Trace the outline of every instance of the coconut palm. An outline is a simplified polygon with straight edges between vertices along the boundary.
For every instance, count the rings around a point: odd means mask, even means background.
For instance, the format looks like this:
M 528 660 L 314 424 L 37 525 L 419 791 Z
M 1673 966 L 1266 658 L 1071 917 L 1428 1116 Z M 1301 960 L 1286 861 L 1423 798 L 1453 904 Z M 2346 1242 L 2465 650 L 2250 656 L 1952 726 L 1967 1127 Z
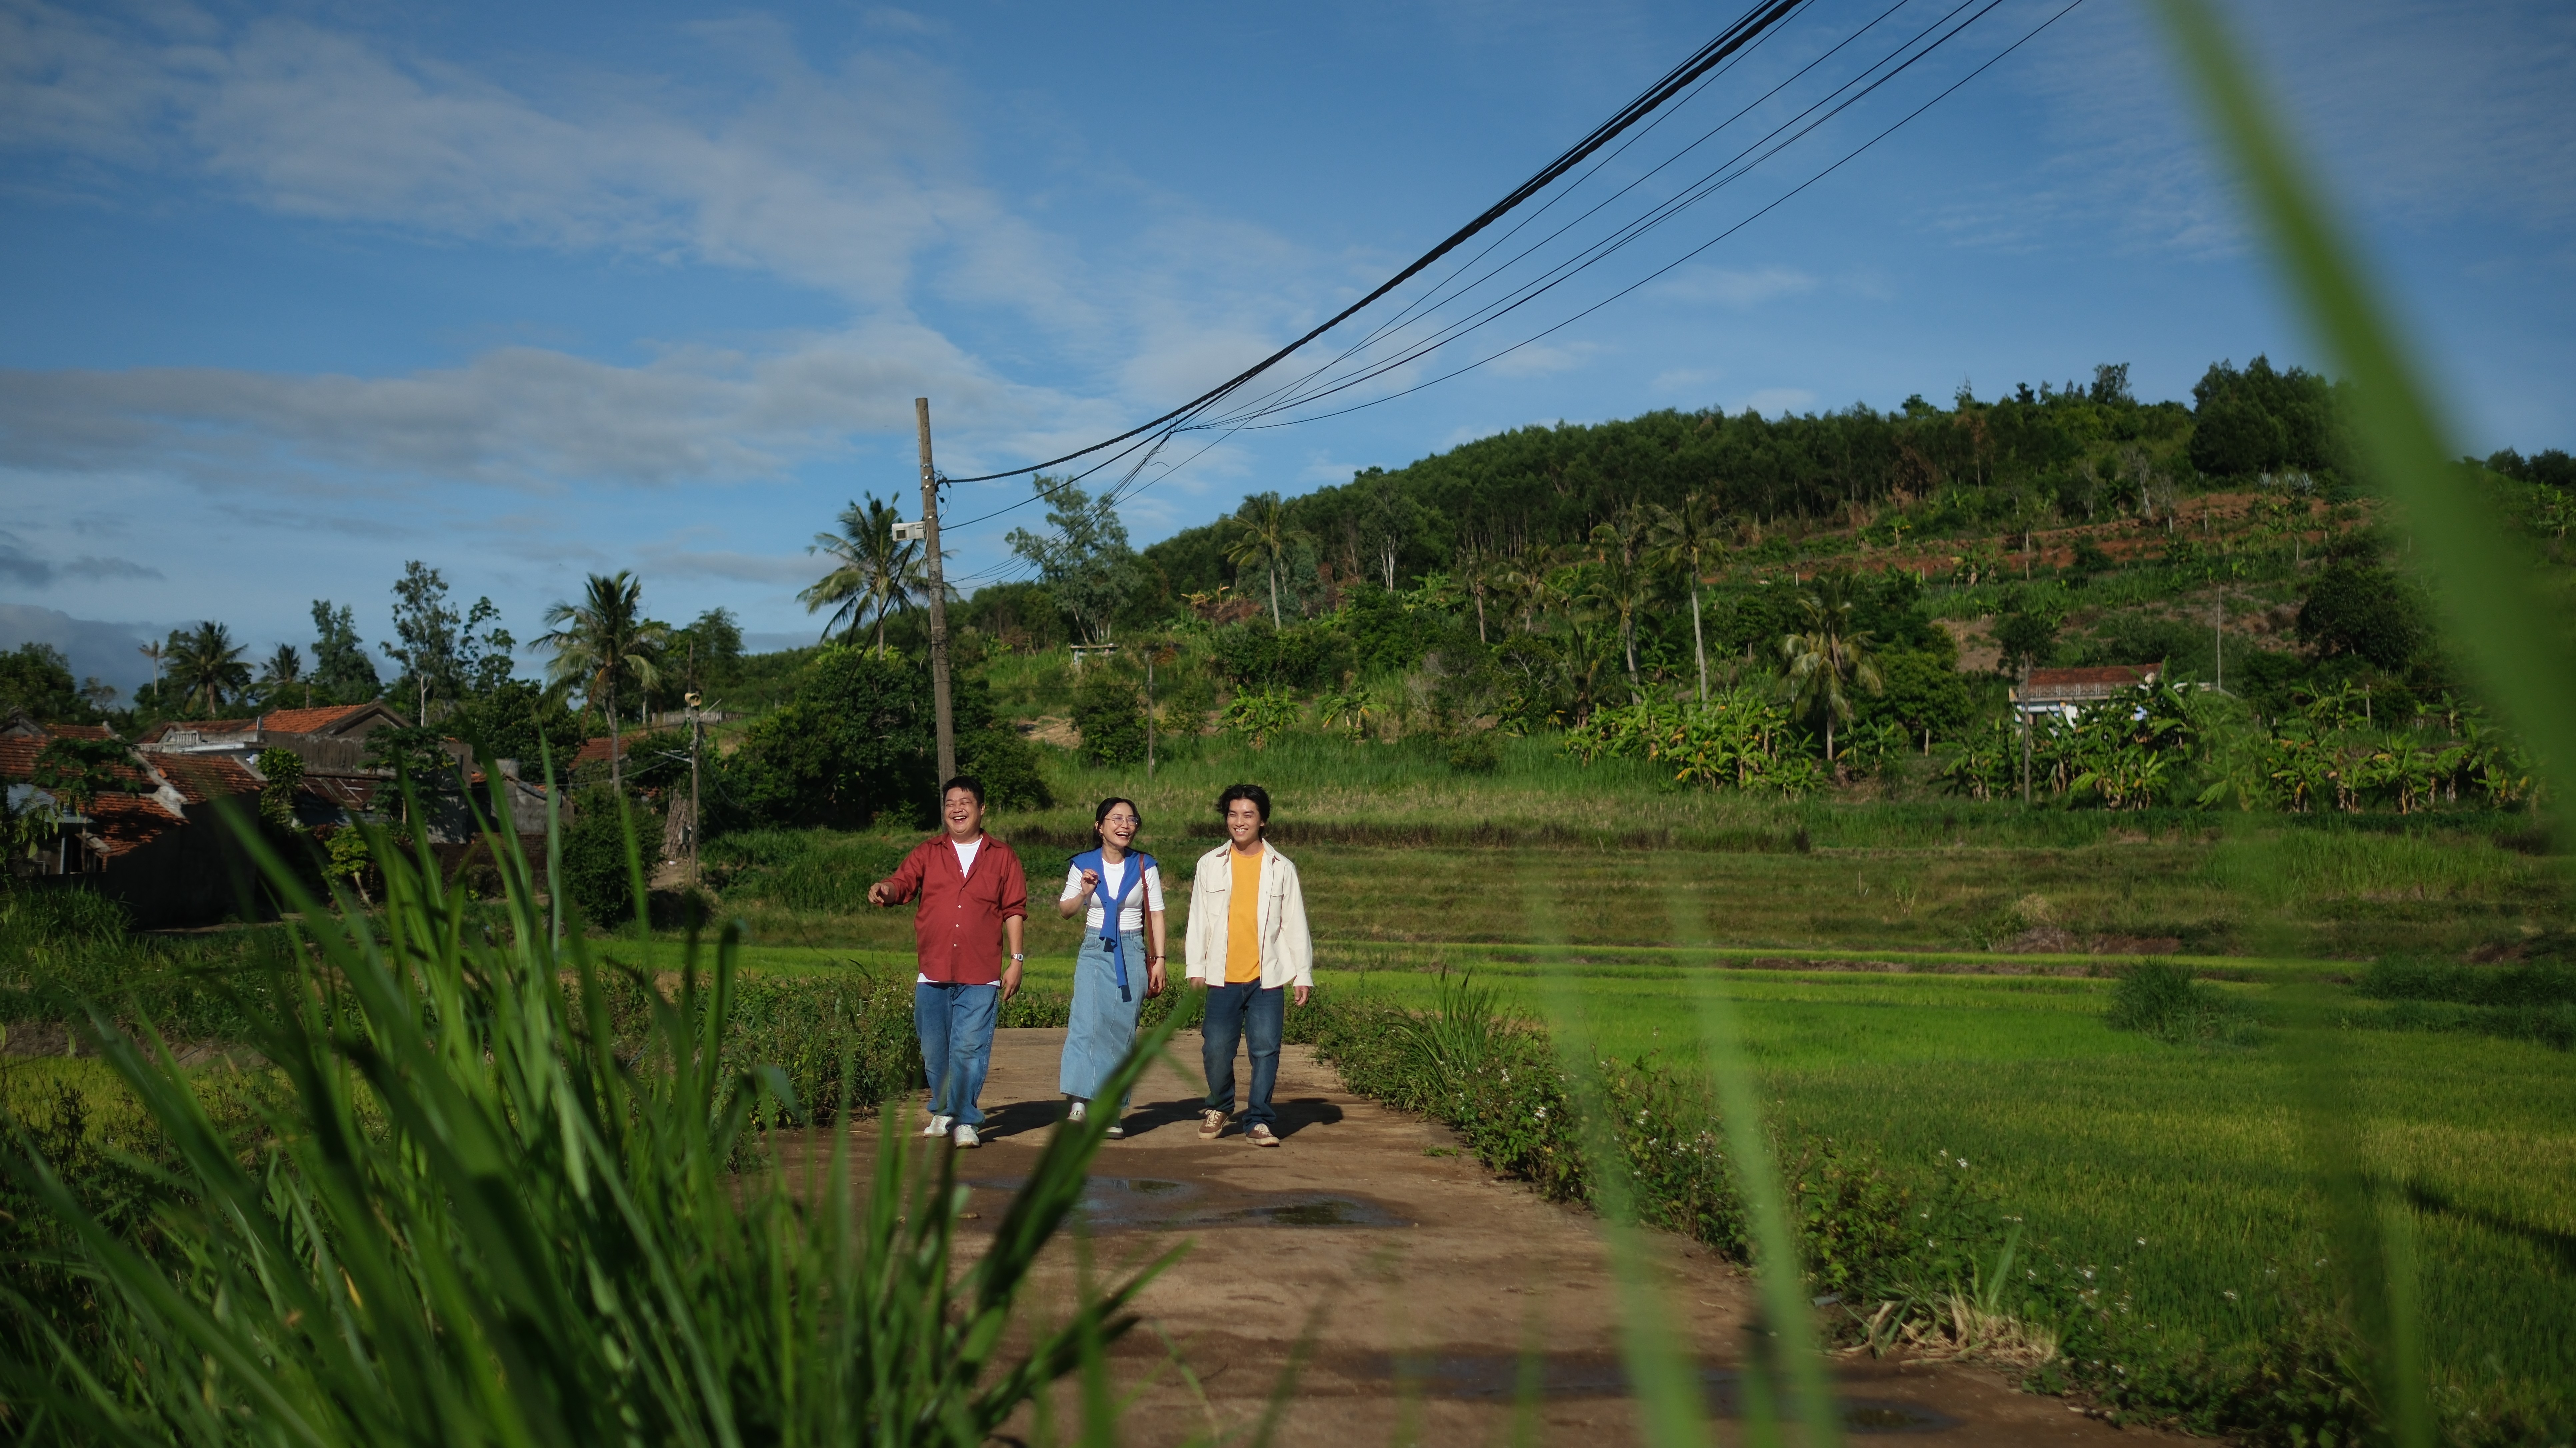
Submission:
M 860 629 L 873 622 L 878 657 L 885 654 L 885 626 L 889 616 L 928 596 L 929 585 L 926 552 L 922 542 L 895 542 L 891 531 L 901 517 L 897 506 L 868 495 L 864 504 L 853 500 L 838 516 L 840 533 L 817 533 L 808 552 L 824 554 L 835 561 L 831 572 L 797 595 L 812 613 L 829 607 L 834 610 L 823 631 L 826 637 L 846 619 L 845 642 L 855 640 Z
M 1266 570 L 1274 629 L 1282 627 L 1278 591 L 1278 572 L 1289 538 L 1289 527 L 1283 505 L 1274 492 L 1249 499 L 1239 516 L 1243 525 L 1235 543 L 1225 553 L 1226 560 L 1240 569 L 1258 566 Z
M 251 682 L 251 668 L 242 659 L 242 647 L 233 641 L 225 624 L 206 620 L 185 634 L 174 631 L 164 648 L 171 681 L 179 686 L 182 698 L 202 706 L 205 715 L 211 718 L 222 701 L 245 690 Z
M 1691 601 L 1699 701 L 1704 704 L 1708 698 L 1708 674 L 1701 610 L 1700 583 L 1709 567 L 1724 558 L 1724 520 L 1714 497 L 1693 491 L 1675 508 L 1654 507 L 1650 533 L 1651 557 L 1659 568 L 1682 572 Z
M 623 569 L 614 575 L 589 575 L 581 603 L 556 603 L 544 618 L 550 630 L 536 641 L 556 651 L 548 669 L 550 687 L 559 691 L 581 684 L 589 700 L 599 705 L 611 731 L 610 763 L 612 788 L 622 787 L 621 739 L 616 700 L 620 674 L 632 679 L 639 689 L 648 689 L 658 680 L 657 657 L 667 638 L 667 626 L 644 619 L 640 607 L 640 581 Z
M 1806 628 L 1783 636 L 1780 646 L 1786 663 L 1786 686 L 1793 708 L 1800 714 L 1823 719 L 1828 763 L 1835 758 L 1835 729 L 1852 718 L 1851 692 L 1859 688 L 1878 695 L 1884 687 L 1874 655 L 1874 639 L 1869 632 L 1855 627 L 1855 602 L 1849 577 L 1828 575 L 1816 578 L 1813 588 L 1799 599 Z
M 1470 538 L 1459 546 L 1456 556 L 1456 582 L 1463 587 L 1474 603 L 1480 643 L 1487 643 L 1486 600 L 1502 586 L 1506 570 L 1503 559 L 1491 546 L 1480 540 Z
M 1590 537 L 1595 555 L 1581 600 L 1616 618 L 1632 695 L 1642 696 L 1635 642 L 1635 624 L 1650 600 L 1653 582 L 1651 571 L 1642 564 L 1648 536 L 1648 518 L 1642 509 L 1632 506 L 1619 508 L 1610 521 L 1595 526 Z
M 296 649 L 291 644 L 280 644 L 273 655 L 262 666 L 260 681 L 268 698 L 274 700 L 283 691 L 303 684 L 305 705 L 309 708 L 311 700 L 311 685 L 304 677 L 302 661 Z

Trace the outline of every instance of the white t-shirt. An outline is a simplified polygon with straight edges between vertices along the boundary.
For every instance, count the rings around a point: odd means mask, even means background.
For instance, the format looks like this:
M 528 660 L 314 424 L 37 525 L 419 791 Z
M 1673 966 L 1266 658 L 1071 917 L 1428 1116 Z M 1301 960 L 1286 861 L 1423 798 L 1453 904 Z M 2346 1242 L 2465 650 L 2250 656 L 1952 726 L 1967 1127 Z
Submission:
M 1129 892 L 1121 910 L 1119 930 L 1121 934 L 1139 932 L 1145 928 L 1145 911 L 1164 911 L 1165 905 L 1159 866 L 1145 870 L 1141 888 Z M 1103 863 L 1101 879 L 1092 896 L 1086 916 L 1086 928 L 1095 931 L 1102 929 L 1104 920 L 1104 901 L 1115 897 L 1137 859 L 1132 853 L 1115 864 Z M 1066 884 L 1059 900 L 1072 900 L 1081 893 L 1081 870 L 1077 867 L 1069 867 Z
M 973 841 L 960 843 L 951 836 L 950 842 L 958 857 L 961 876 L 971 873 L 971 868 L 984 840 L 984 835 L 978 834 Z M 926 973 L 917 973 L 917 984 L 936 984 Z

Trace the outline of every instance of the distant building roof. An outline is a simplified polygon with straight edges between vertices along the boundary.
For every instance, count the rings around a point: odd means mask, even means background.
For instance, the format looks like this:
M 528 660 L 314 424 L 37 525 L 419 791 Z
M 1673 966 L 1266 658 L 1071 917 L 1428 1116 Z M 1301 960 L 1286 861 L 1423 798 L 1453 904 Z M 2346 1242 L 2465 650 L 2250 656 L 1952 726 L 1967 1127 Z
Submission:
M 407 723 L 401 715 L 378 702 L 353 705 L 276 710 L 263 714 L 257 722 L 259 728 L 271 733 L 334 734 L 343 732 L 372 714 L 380 714 L 398 727 Z
M 2026 703 L 2051 703 L 2105 699 L 2126 690 L 2153 683 L 2161 676 L 2162 664 L 2033 669 L 2015 690 L 2015 700 Z
M 200 804 L 212 799 L 257 793 L 262 787 L 261 778 L 236 760 L 224 755 L 163 754 L 155 757 L 156 767 L 189 804 Z

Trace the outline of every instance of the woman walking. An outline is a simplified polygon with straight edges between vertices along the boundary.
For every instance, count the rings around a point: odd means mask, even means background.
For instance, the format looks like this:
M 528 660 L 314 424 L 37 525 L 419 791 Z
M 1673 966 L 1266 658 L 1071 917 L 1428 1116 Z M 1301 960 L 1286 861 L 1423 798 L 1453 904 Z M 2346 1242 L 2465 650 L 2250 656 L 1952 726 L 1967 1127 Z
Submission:
M 1154 858 L 1130 848 L 1142 822 L 1136 805 L 1125 798 L 1103 800 L 1095 812 L 1096 848 L 1073 857 L 1058 908 L 1063 916 L 1085 910 L 1086 932 L 1076 963 L 1072 1005 L 1060 1070 L 1060 1090 L 1070 1101 L 1068 1120 L 1082 1122 L 1094 1097 L 1133 1046 L 1142 1000 L 1164 989 L 1165 914 L 1162 881 Z M 1123 1128 L 1114 1118 L 1105 1135 L 1123 1137 Z M 1114 1110 L 1122 1117 L 1127 1104 L 1123 1099 Z

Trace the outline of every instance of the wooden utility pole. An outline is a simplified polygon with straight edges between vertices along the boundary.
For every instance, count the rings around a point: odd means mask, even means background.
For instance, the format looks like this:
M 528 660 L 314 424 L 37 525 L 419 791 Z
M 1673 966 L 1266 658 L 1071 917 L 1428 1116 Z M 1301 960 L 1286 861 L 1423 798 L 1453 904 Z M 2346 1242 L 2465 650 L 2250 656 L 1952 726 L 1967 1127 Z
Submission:
M 693 887 L 702 885 L 702 869 L 700 859 L 700 844 L 702 836 L 702 813 L 700 791 L 700 758 L 703 718 L 702 695 L 693 691 L 686 696 L 692 728 L 690 752 L 691 777 L 690 818 L 688 837 L 691 881 Z
M 938 776 L 944 797 L 944 782 L 957 774 L 951 699 L 937 492 L 928 398 L 916 398 L 923 524 L 928 561 L 930 645 L 934 703 Z

